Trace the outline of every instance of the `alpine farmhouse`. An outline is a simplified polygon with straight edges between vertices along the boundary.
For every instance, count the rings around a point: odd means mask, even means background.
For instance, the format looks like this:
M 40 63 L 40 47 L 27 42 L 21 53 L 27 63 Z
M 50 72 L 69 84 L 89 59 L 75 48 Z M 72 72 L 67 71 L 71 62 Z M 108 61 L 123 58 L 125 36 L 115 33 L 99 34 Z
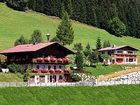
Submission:
M 70 70 L 65 67 L 67 64 L 71 63 L 71 60 L 69 58 L 65 57 L 70 54 L 74 54 L 74 52 L 59 44 L 60 43 L 53 42 L 49 42 L 47 43 L 37 43 L 31 44 L 19 45 L 9 49 L 5 50 L 1 52 L 0 53 L 1 54 L 5 55 L 7 58 L 7 62 L 6 60 L 7 65 L 10 64 L 14 63 L 23 65 L 24 68 L 27 69 L 27 66 L 30 65 L 32 72 L 29 81 L 30 84 L 38 84 L 40 83 L 45 84 L 49 83 L 66 82 L 71 81 Z
M 104 64 L 110 65 L 111 64 L 119 64 L 117 65 L 122 64 L 136 64 L 134 65 L 138 64 L 138 60 L 136 52 L 139 50 L 130 46 L 125 45 L 123 46 L 117 46 L 113 45 L 113 46 L 100 49 L 99 52 L 102 54 L 108 54 L 112 57 L 109 59 L 104 59 Z

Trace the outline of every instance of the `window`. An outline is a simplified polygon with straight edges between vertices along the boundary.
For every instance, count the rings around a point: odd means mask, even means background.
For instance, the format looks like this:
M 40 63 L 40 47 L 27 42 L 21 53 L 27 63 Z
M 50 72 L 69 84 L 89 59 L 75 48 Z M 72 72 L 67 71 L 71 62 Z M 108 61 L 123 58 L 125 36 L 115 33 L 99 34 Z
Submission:
M 48 67 L 49 71 L 51 68 L 50 64 Z
M 117 53 L 123 53 L 123 51 L 117 51 Z
M 136 59 L 133 60 L 136 61 Z
M 105 54 L 105 52 L 102 52 L 102 54 Z
M 62 67 L 60 64 L 59 68 L 61 69 Z
M 133 51 L 128 51 L 128 54 L 133 54 Z
M 133 59 L 131 58 L 130 57 L 129 62 L 133 62 Z
M 126 58 L 126 62 L 128 62 L 128 58 Z
M 45 65 L 43 65 L 44 70 L 45 69 Z
M 63 79 L 62 75 L 60 75 L 59 78 L 59 80 Z
M 39 69 L 39 65 L 35 66 L 38 68 L 36 69 Z
M 56 66 L 54 66 L 54 69 L 56 69 Z

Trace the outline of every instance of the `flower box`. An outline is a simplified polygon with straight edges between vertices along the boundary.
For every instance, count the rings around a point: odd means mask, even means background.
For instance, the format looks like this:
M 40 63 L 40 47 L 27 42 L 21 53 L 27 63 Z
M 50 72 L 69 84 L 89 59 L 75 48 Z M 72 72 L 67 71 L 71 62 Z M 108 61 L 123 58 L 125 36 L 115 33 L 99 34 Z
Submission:
M 49 57 L 45 57 L 44 60 L 45 62 L 49 62 L 50 61 Z
M 63 61 L 63 59 L 59 58 L 57 60 L 58 63 L 62 63 Z
M 50 69 L 49 72 L 50 73 L 55 73 L 54 69 Z
M 37 62 L 43 62 L 43 58 L 39 57 L 37 58 Z
M 38 73 L 39 72 L 38 69 L 33 69 L 32 72 L 34 73 Z
M 52 57 L 50 59 L 51 62 L 56 62 L 58 60 L 56 58 Z
M 41 73 L 47 73 L 49 71 L 47 69 L 43 69 L 42 68 Z
M 61 69 L 57 69 L 56 68 L 55 73 L 63 73 L 61 72 L 62 70 Z
M 33 58 L 32 61 L 33 63 L 37 63 L 37 59 L 35 58 Z
M 65 57 L 64 59 L 63 57 L 63 62 L 65 63 L 69 63 L 70 61 L 70 59 Z

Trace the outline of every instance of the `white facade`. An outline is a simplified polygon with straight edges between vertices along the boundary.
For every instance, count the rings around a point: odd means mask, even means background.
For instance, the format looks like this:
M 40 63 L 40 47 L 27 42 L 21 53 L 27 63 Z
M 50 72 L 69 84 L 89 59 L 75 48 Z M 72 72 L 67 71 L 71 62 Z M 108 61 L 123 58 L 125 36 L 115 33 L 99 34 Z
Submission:
M 46 75 L 48 74 L 42 76 L 40 75 L 36 75 L 32 77 L 34 78 L 32 78 L 28 81 L 30 85 L 33 84 L 37 85 L 39 84 L 43 84 L 46 85 L 44 84 L 56 83 L 60 83 L 65 82 L 64 75 L 61 74 L 49 75 L 50 74 Z

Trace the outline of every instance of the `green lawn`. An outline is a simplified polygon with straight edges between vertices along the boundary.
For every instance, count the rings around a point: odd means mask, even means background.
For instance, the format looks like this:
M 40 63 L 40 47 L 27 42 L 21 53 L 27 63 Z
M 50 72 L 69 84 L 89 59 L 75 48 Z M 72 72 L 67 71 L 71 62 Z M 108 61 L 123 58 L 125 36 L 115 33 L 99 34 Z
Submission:
M 125 69 L 124 66 L 116 65 L 105 66 L 97 65 L 96 68 L 92 67 L 85 67 L 85 70 L 89 72 L 93 75 L 96 76 L 103 75 L 115 72 L 120 71 Z
M 43 36 L 44 42 L 46 39 L 45 34 L 49 32 L 52 35 L 51 38 L 55 35 L 57 27 L 60 21 L 61 20 L 55 17 L 50 17 L 43 14 L 38 13 L 34 12 L 21 12 L 13 10 L 9 8 L 2 3 L 0 3 L 0 50 L 8 48 L 13 46 L 14 41 L 21 35 L 23 35 L 29 38 L 33 31 L 33 30 L 37 29 L 41 30 Z M 125 37 L 121 38 L 110 35 L 109 33 L 104 30 L 94 27 L 88 25 L 73 21 L 72 23 L 75 33 L 75 38 L 74 43 L 70 46 L 67 47 L 72 48 L 73 48 L 73 44 L 76 43 L 81 42 L 84 46 L 89 42 L 94 49 L 97 37 L 101 37 L 102 41 L 107 40 L 111 40 L 109 41 L 113 44 L 120 45 L 130 45 L 139 49 L 140 49 L 140 39 L 133 38 L 129 37 Z
M 12 73 L 0 73 L 0 82 L 18 82 L 23 81 L 22 76 L 21 74 L 17 74 L 19 75 Z
M 37 87 L 19 88 L 0 88 L 0 105 L 140 105 L 140 85 L 122 85 L 118 86 L 102 87 Z

